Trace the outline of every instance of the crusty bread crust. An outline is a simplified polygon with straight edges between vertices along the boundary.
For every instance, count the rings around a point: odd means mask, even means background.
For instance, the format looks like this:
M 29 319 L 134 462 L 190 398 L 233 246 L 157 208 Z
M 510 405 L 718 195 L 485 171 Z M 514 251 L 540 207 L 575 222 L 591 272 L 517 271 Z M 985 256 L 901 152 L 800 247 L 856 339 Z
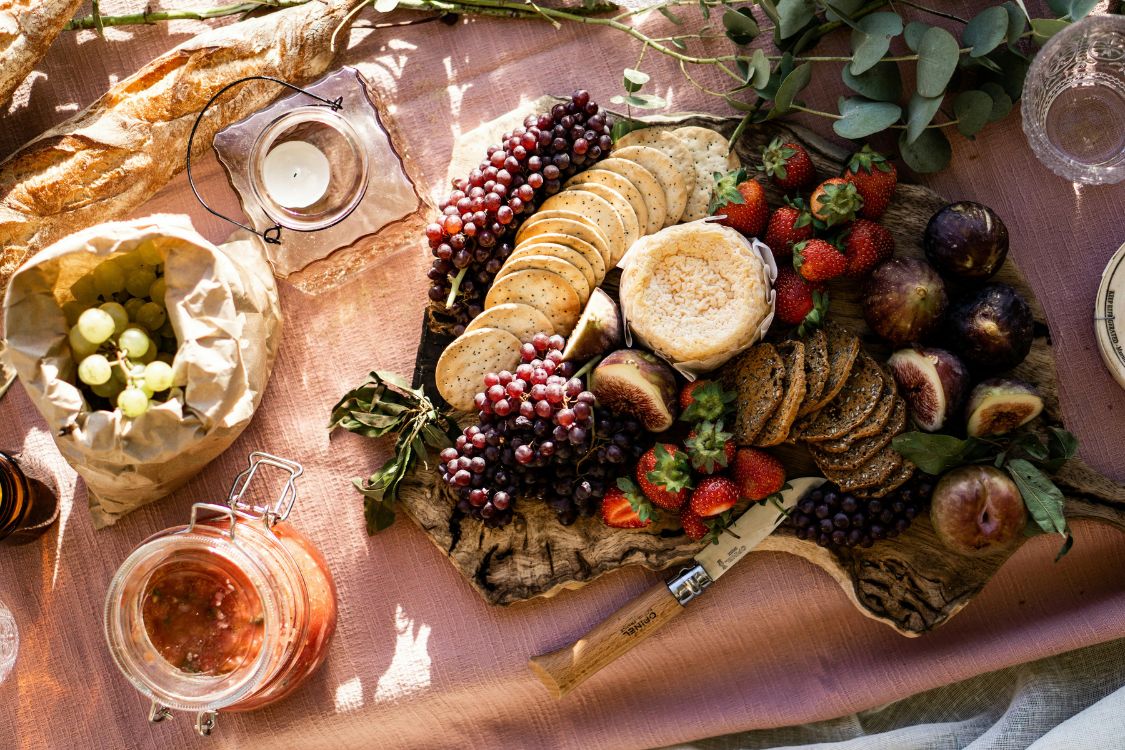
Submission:
M 300 84 L 322 75 L 332 61 L 331 35 L 347 14 L 348 0 L 314 0 L 309 3 L 209 31 L 160 56 L 115 86 L 83 111 L 30 142 L 0 165 L 0 290 L 5 288 L 13 272 L 32 254 L 72 232 L 125 215 L 142 204 L 183 169 L 187 139 L 196 116 L 208 99 L 224 86 L 244 76 L 265 75 Z M 213 105 L 200 125 L 193 146 L 198 153 L 209 149 L 215 132 L 253 112 L 283 92 L 275 83 L 251 82 L 238 87 Z
M 0 105 L 5 105 L 15 90 L 33 69 L 36 63 L 47 51 L 58 34 L 82 4 L 82 0 L 0 0 Z

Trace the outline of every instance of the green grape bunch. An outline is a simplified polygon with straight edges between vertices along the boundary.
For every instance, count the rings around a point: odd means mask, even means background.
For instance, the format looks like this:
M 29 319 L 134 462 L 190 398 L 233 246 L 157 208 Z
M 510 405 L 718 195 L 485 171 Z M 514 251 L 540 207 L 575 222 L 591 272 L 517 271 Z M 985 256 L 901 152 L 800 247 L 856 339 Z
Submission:
M 135 418 L 147 412 L 153 402 L 162 403 L 181 394 L 173 369 L 174 359 L 179 343 L 166 309 L 163 250 L 153 240 L 146 240 L 131 251 L 108 257 L 71 285 L 70 292 L 73 298 L 61 306 L 69 326 L 68 341 L 77 369 L 77 384 L 93 408 L 120 409 L 124 417 Z

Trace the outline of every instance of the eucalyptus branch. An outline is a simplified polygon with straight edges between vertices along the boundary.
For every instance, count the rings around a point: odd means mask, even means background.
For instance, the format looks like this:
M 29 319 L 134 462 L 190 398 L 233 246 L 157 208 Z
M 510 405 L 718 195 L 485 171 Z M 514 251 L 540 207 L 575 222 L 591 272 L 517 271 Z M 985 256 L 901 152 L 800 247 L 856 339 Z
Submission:
M 968 24 L 967 20 L 954 14 L 934 9 L 906 0 L 896 0 L 896 1 L 908 6 L 927 13 L 959 22 L 963 24 Z
M 67 30 L 95 29 L 108 26 L 149 25 L 164 21 L 181 20 L 205 20 L 234 15 L 240 15 L 263 9 L 281 9 L 305 4 L 310 0 L 270 0 L 270 2 L 253 1 L 236 3 L 207 9 L 164 10 L 154 11 L 146 10 L 139 13 L 109 16 L 100 13 L 73 19 L 63 27 Z

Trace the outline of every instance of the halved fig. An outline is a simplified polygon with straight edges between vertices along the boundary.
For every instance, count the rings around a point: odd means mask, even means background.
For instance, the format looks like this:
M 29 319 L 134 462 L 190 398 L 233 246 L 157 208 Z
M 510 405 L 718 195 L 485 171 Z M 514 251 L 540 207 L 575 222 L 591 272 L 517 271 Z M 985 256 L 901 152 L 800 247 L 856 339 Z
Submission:
M 576 326 L 569 337 L 563 353 L 564 360 L 580 362 L 621 346 L 623 339 L 623 327 L 617 303 L 600 288 L 595 288 L 592 293 Z
M 993 378 L 981 382 L 972 390 L 967 407 L 967 431 L 970 436 L 981 437 L 1005 434 L 1029 422 L 1041 413 L 1044 404 L 1035 387 L 1024 381 L 1012 378 Z
M 951 416 L 959 410 L 968 387 L 969 380 L 967 368 L 957 356 L 945 349 L 913 347 L 896 351 L 888 360 L 888 365 L 914 420 L 920 429 L 930 432 L 940 430 Z
M 622 349 L 607 355 L 595 368 L 590 377 L 590 388 L 600 403 L 616 412 L 634 415 L 649 432 L 662 432 L 673 425 L 678 409 L 678 389 L 674 370 L 654 355 L 640 350 Z

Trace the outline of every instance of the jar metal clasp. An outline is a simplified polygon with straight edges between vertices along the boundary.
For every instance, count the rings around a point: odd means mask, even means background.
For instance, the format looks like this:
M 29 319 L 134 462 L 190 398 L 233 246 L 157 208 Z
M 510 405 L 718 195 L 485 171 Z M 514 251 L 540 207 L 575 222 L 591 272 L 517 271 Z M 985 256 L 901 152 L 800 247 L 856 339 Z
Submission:
M 190 522 L 183 533 L 191 533 L 199 519 L 199 513 L 204 510 L 209 515 L 227 515 L 230 519 L 229 535 L 233 540 L 238 521 L 263 521 L 267 529 L 279 522 L 287 519 L 297 499 L 296 481 L 303 473 L 303 467 L 299 463 L 260 451 L 250 453 L 248 467 L 235 477 L 226 504 L 208 503 L 196 503 L 192 505 Z M 287 473 L 288 477 L 272 504 L 255 505 L 246 495 L 259 469 L 263 465 L 277 468 Z

